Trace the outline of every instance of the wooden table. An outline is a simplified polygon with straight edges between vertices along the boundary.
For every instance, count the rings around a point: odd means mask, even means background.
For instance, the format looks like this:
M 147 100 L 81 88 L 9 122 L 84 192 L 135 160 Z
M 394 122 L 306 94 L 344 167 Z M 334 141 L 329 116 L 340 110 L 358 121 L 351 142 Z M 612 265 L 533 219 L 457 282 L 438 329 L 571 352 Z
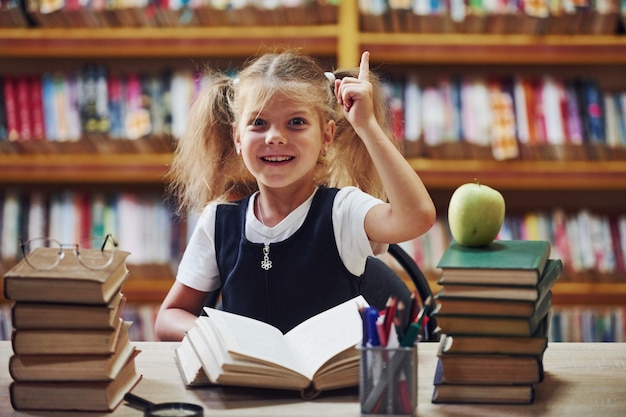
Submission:
M 544 358 L 546 380 L 537 386 L 536 399 L 533 404 L 509 406 L 432 404 L 431 399 L 436 350 L 436 343 L 422 343 L 419 347 L 419 394 L 417 415 L 433 417 L 534 416 L 561 416 L 574 417 L 609 416 L 626 417 L 626 343 L 554 343 L 549 345 Z M 356 388 L 325 393 L 313 401 L 302 401 L 297 392 L 292 392 L 237 388 L 214 388 L 185 389 L 172 353 L 177 343 L 153 342 L 137 342 L 137 346 L 142 351 L 136 359 L 137 368 L 144 378 L 132 392 L 154 402 L 188 402 L 203 405 L 206 416 L 339 417 L 359 417 L 358 393 Z M 94 417 L 108 414 L 94 413 L 33 413 L 15 412 L 10 405 L 8 390 L 11 379 L 8 373 L 8 360 L 12 352 L 10 342 L 0 342 L 0 416 L 60 416 L 83 415 Z M 111 416 L 141 417 L 143 413 L 122 403 Z

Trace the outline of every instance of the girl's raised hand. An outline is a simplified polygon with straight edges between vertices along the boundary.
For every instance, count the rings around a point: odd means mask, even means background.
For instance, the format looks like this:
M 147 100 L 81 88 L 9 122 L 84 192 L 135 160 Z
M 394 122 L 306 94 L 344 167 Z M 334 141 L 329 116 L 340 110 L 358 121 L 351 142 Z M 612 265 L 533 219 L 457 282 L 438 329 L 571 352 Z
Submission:
M 344 115 L 355 128 L 373 115 L 373 88 L 369 80 L 369 51 L 364 51 L 361 57 L 358 78 L 348 77 L 335 81 L 335 93 L 339 104 L 343 107 Z

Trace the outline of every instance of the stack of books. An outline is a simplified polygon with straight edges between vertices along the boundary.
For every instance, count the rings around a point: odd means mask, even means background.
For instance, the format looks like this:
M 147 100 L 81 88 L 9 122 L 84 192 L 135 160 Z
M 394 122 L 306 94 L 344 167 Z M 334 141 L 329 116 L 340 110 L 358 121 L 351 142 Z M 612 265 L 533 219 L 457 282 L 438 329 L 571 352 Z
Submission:
M 125 263 L 128 252 L 116 251 L 112 264 L 104 269 L 92 270 L 85 268 L 71 251 L 66 251 L 60 263 L 50 270 L 37 270 L 23 259 L 4 275 L 4 296 L 13 302 L 11 308 L 13 332 L 11 341 L 13 353 L 9 361 L 9 371 L 13 380 L 10 387 L 10 400 L 15 410 L 106 411 L 112 411 L 122 402 L 123 396 L 135 386 L 140 378 L 135 366 L 136 349 L 129 339 L 130 322 L 124 321 L 121 316 L 125 301 L 121 288 L 129 273 Z M 32 252 L 32 256 L 51 259 L 53 265 L 58 254 L 59 249 L 39 248 Z M 81 259 L 85 259 L 98 250 L 81 249 Z
M 452 242 L 442 256 L 438 265 L 442 272 L 439 282 L 442 288 L 436 296 L 437 304 L 435 312 L 441 335 L 432 401 L 436 403 L 481 403 L 528 404 L 534 402 L 535 386 L 544 379 L 543 355 L 547 347 L 553 285 L 564 269 L 560 259 L 550 259 L 550 242 L 534 240 L 497 240 L 486 246 L 474 248 Z

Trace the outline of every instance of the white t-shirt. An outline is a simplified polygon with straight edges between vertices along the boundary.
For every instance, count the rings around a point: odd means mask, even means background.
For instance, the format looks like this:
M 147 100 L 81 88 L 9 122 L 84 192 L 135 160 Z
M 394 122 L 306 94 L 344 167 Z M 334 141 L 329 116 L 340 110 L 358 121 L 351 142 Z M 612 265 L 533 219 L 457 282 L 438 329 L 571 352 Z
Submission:
M 347 269 L 355 275 L 360 276 L 364 271 L 366 257 L 387 251 L 388 245 L 369 241 L 364 229 L 364 220 L 367 213 L 373 206 L 383 202 L 367 194 L 355 187 L 344 187 L 338 191 L 333 204 L 333 228 L 340 256 Z M 219 203 L 211 203 L 202 211 L 179 265 L 176 279 L 181 283 L 197 290 L 207 292 L 217 289 L 221 284 L 217 265 L 214 241 L 216 208 Z M 254 216 L 254 205 L 258 192 L 250 198 L 246 214 L 245 235 L 248 240 L 254 243 L 273 243 L 285 240 L 301 227 L 308 213 L 314 193 L 304 202 L 274 227 L 266 227 Z

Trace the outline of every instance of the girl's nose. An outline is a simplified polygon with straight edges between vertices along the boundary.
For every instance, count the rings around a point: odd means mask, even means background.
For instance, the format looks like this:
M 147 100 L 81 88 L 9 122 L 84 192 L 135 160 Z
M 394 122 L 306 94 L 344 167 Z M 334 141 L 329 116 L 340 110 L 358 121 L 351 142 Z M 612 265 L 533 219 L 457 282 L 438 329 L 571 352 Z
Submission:
M 281 129 L 275 127 L 271 127 L 267 132 L 265 140 L 266 144 L 285 144 L 287 141 L 286 137 L 281 130 Z

